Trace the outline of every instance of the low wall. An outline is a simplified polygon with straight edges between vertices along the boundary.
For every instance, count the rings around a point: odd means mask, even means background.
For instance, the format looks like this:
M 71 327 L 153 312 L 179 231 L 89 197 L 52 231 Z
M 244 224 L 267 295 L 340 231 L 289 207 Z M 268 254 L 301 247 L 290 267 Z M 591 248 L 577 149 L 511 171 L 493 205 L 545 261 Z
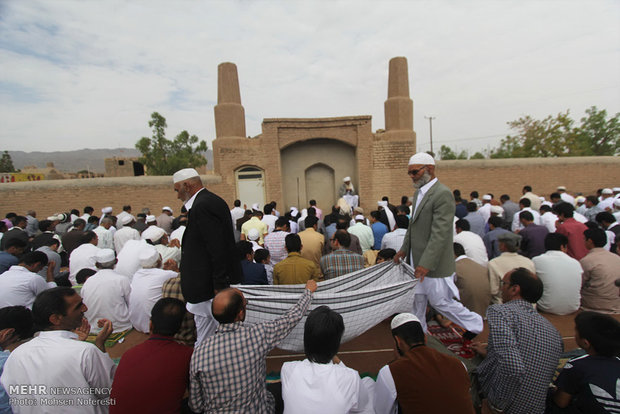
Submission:
M 534 193 L 547 197 L 560 185 L 565 185 L 570 193 L 594 194 L 597 188 L 620 186 L 620 157 L 570 157 L 566 158 L 545 158 L 482 160 L 461 160 L 439 161 L 436 170 L 438 178 L 451 189 L 458 188 L 466 198 L 472 190 L 477 190 L 481 195 L 490 191 L 497 199 L 502 194 L 509 194 L 512 200 L 518 200 L 523 185 L 532 185 Z M 141 177 L 104 178 L 10 183 L 0 184 L 0 217 L 10 211 L 22 214 L 33 208 L 40 218 L 75 208 L 82 210 L 85 205 L 92 205 L 99 215 L 102 207 L 112 206 L 115 212 L 120 212 L 124 204 L 131 204 L 134 214 L 148 206 L 157 216 L 162 206 L 171 206 L 177 213 L 183 204 L 176 198 L 171 177 Z M 205 174 L 202 178 L 207 188 L 221 196 L 231 205 L 235 195 L 230 193 L 230 186 L 222 183 L 221 176 Z M 389 196 L 392 204 L 398 204 L 401 196 L 409 189 L 409 196 L 413 194 L 410 180 L 406 174 L 406 165 L 402 165 L 402 183 L 396 188 L 385 188 L 377 190 L 383 195 Z M 375 208 L 377 200 L 362 200 L 362 206 L 367 209 Z M 324 210 L 330 210 L 328 206 L 319 206 Z M 279 205 L 278 210 L 283 211 L 284 207 Z M 267 193 L 267 200 L 273 198 Z

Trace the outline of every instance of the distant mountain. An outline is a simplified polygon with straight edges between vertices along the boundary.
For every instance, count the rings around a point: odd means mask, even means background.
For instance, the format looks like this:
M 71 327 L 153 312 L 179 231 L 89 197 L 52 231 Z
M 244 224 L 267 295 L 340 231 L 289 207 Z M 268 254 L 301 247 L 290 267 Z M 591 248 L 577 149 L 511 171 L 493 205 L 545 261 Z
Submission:
M 118 148 L 114 149 L 86 149 L 71 151 L 45 152 L 35 152 L 9 151 L 13 164 L 16 169 L 21 169 L 26 166 L 35 166 L 41 168 L 45 168 L 48 162 L 53 162 L 56 169 L 62 172 L 75 172 L 88 169 L 93 172 L 104 173 L 105 171 L 104 159 L 114 157 L 123 157 L 127 158 L 138 157 L 142 154 L 137 150 L 133 148 Z M 208 169 L 213 168 L 213 159 L 212 150 L 208 149 L 206 156 Z

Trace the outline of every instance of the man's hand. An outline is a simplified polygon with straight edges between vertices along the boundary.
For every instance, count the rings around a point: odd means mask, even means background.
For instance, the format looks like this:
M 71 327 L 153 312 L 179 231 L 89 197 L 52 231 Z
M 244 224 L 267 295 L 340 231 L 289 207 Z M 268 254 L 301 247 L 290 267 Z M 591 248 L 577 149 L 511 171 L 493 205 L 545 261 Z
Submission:
M 168 247 L 174 247 L 181 248 L 181 245 L 179 240 L 175 238 L 176 239 L 173 239 L 169 242 Z
M 107 319 L 99 319 L 97 322 L 98 327 L 102 328 L 95 340 L 95 344 L 102 352 L 106 353 L 105 342 L 113 332 L 113 326 L 111 321 Z
M 177 264 L 175 260 L 173 259 L 168 259 L 162 266 L 164 270 L 168 270 L 173 271 L 179 273 L 179 269 Z
M 487 345 L 477 341 L 471 343 L 471 348 L 478 354 L 483 357 L 487 357 Z
M 406 253 L 400 251 L 394 256 L 393 261 L 398 264 L 400 261 L 400 259 L 404 258 L 406 255 Z
M 86 318 L 82 318 L 82 322 L 80 326 L 72 331 L 77 334 L 80 341 L 85 341 L 88 337 L 90 333 L 90 325 L 87 319 Z
M 414 276 L 420 280 L 420 282 L 423 282 L 424 278 L 425 278 L 429 271 L 430 270 L 421 266 L 416 266 Z
M 54 271 L 56 264 L 54 261 L 49 261 L 46 275 L 46 281 L 49 282 L 53 282 L 54 280 Z
M 317 283 L 313 279 L 309 279 L 306 284 L 305 288 L 309 290 L 310 292 L 314 293 L 317 289 Z

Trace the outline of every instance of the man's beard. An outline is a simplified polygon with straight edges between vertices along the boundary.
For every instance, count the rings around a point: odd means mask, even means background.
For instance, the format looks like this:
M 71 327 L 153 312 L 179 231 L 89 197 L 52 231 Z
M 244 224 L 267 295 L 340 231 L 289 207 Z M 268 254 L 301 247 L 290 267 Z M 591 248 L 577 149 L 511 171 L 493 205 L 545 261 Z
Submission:
M 425 171 L 423 175 L 417 182 L 415 181 L 414 180 L 413 186 L 416 190 L 427 184 L 427 183 L 431 181 L 431 177 L 427 170 Z

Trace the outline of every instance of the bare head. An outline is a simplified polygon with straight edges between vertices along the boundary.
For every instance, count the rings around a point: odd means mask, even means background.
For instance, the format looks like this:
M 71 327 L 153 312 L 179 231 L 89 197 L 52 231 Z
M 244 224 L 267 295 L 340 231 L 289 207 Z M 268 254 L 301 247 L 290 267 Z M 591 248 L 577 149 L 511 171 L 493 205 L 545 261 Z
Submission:
M 213 316 L 220 324 L 233 323 L 245 320 L 247 301 L 240 290 L 233 288 L 229 288 L 221 291 L 214 297 L 212 304 L 212 312 Z

